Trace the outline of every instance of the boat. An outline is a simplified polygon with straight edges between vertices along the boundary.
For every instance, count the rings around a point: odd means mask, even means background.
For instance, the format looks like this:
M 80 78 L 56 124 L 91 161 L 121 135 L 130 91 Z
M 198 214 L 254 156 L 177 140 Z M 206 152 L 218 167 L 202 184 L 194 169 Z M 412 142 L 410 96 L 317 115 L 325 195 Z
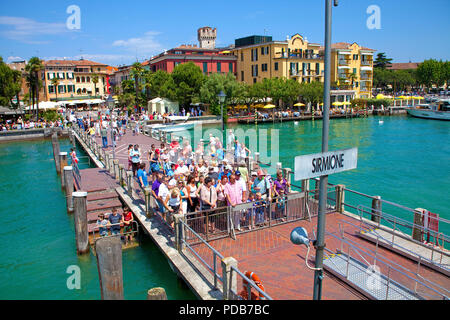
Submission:
M 435 103 L 425 104 L 420 104 L 413 107 L 407 108 L 407 113 L 411 116 L 419 118 L 438 120 L 450 120 L 450 99 L 441 99 Z
M 154 130 L 169 132 L 176 132 L 188 130 L 193 128 L 196 124 L 196 122 L 191 122 L 189 123 L 167 123 L 151 126 L 151 129 Z

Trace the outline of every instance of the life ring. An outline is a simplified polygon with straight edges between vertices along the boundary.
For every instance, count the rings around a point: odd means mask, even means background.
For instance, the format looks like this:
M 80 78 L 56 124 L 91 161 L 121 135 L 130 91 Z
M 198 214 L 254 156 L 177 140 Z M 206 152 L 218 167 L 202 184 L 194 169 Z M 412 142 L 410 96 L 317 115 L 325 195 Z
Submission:
M 247 287 L 248 283 L 244 278 L 242 282 L 243 287 L 242 291 L 238 294 L 245 300 L 256 300 L 265 299 L 264 295 L 260 293 L 256 294 L 252 291 L 250 293 L 250 298 L 249 296 Z M 265 293 L 265 289 L 260 279 L 254 272 L 246 271 L 245 276 L 253 281 L 258 287 L 260 289 Z

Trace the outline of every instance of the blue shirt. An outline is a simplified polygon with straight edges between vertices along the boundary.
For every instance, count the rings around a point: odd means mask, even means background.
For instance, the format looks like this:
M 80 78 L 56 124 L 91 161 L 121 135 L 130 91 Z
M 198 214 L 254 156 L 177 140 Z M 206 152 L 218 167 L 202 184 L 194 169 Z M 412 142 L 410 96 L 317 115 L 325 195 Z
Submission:
M 137 172 L 137 178 L 140 184 L 140 180 L 139 178 L 141 177 L 145 188 L 146 187 L 148 186 L 148 181 L 147 172 L 145 170 L 139 169 Z
M 117 214 L 114 216 L 111 212 L 108 219 L 111 224 L 118 224 L 110 227 L 112 228 L 110 229 L 115 230 L 120 230 L 120 225 L 118 225 L 120 222 L 122 218 L 123 217 L 119 214 Z
M 223 160 L 224 158 L 224 152 L 222 148 L 219 148 L 216 153 L 217 153 L 217 156 L 219 160 Z

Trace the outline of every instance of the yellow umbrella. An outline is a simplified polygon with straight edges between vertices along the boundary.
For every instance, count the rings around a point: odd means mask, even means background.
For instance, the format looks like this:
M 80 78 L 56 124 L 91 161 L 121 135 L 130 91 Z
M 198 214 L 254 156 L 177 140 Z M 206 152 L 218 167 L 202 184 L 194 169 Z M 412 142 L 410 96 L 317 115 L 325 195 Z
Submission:
M 335 106 L 342 106 L 343 104 L 343 102 L 340 102 L 336 101 L 338 102 L 333 102 L 332 105 Z
M 351 105 L 351 102 L 347 101 L 343 102 L 343 105 Z
M 409 96 L 400 96 L 396 98 L 407 100 L 411 99 L 410 98 Z
M 376 97 L 376 99 L 383 99 L 386 97 L 382 94 L 378 94 Z
M 297 107 L 304 106 L 306 105 L 302 103 L 296 103 L 298 104 L 293 105 Z
M 415 96 L 411 98 L 415 99 L 413 100 L 421 100 L 425 98 L 420 96 Z
M 276 107 L 276 106 L 272 104 L 269 104 L 263 107 L 265 109 L 271 109 Z

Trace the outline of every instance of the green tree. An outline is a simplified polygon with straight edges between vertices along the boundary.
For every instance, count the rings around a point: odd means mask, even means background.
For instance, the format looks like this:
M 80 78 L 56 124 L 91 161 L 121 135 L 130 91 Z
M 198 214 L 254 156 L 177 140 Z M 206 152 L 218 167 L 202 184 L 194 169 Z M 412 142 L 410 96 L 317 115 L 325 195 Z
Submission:
M 124 94 L 126 93 L 130 93 L 134 94 L 134 81 L 132 80 L 125 80 L 121 82 L 122 92 Z
M 94 96 L 97 96 L 97 84 L 99 81 L 99 75 L 97 74 L 93 74 L 91 78 L 94 85 Z
M 227 106 L 230 104 L 235 104 L 242 100 L 245 93 L 241 90 L 243 90 L 243 86 L 239 85 L 233 73 L 223 74 L 214 73 L 207 76 L 203 84 L 200 89 L 199 97 L 201 102 L 205 103 L 210 105 L 210 112 L 217 115 L 220 115 L 220 105 L 218 100 L 218 96 L 221 91 L 225 92 L 226 97 L 224 102 L 224 106 Z M 226 107 L 224 109 L 224 115 L 226 115 Z
M 28 62 L 25 68 L 26 72 L 28 72 L 31 77 L 29 79 L 30 90 L 34 90 L 34 96 L 36 100 L 36 121 L 40 120 L 39 119 L 39 92 L 40 88 L 42 85 L 41 81 L 39 78 L 39 72 L 43 69 L 43 65 L 41 60 L 37 57 L 32 57 Z
M 51 79 L 51 83 L 55 90 L 56 97 L 56 101 L 58 101 L 58 87 L 60 82 L 58 78 L 57 77 L 53 77 L 55 78 Z
M 8 65 L 4 63 L 2 57 L 0 57 L 0 105 L 4 105 L 4 106 L 8 105 L 13 106 L 12 101 L 13 97 L 17 96 L 21 89 L 21 81 L 20 72 L 11 69 Z M 19 101 L 16 102 L 19 103 Z
M 392 58 L 387 58 L 385 53 L 378 53 L 376 58 L 374 62 L 374 67 L 376 68 L 385 69 L 391 65 Z
M 176 66 L 173 71 L 171 77 L 175 86 L 173 90 L 175 91 L 176 99 L 182 106 L 189 107 L 194 97 L 198 97 L 204 80 L 204 76 L 202 70 L 196 65 L 192 62 L 188 62 Z
M 441 66 L 438 61 L 433 59 L 429 59 L 420 64 L 417 69 L 417 77 L 420 83 L 424 85 L 428 88 L 430 88 L 434 85 L 438 85 L 438 84 L 442 78 L 441 71 Z
M 310 104 L 314 104 L 318 105 L 323 102 L 323 98 L 324 90 L 323 83 L 322 83 L 318 81 L 313 81 L 315 82 L 307 83 L 302 83 L 300 86 L 300 96 L 302 97 L 303 101 Z
M 171 75 L 166 72 L 162 70 L 159 70 L 151 74 L 149 81 L 150 81 L 151 91 L 151 96 L 154 97 L 162 97 L 162 89 L 171 76 Z
M 142 89 L 142 80 L 144 73 L 144 69 L 141 63 L 137 62 L 136 62 L 132 65 L 130 73 L 134 80 L 135 98 L 137 107 L 139 107 L 143 103 L 141 95 Z

